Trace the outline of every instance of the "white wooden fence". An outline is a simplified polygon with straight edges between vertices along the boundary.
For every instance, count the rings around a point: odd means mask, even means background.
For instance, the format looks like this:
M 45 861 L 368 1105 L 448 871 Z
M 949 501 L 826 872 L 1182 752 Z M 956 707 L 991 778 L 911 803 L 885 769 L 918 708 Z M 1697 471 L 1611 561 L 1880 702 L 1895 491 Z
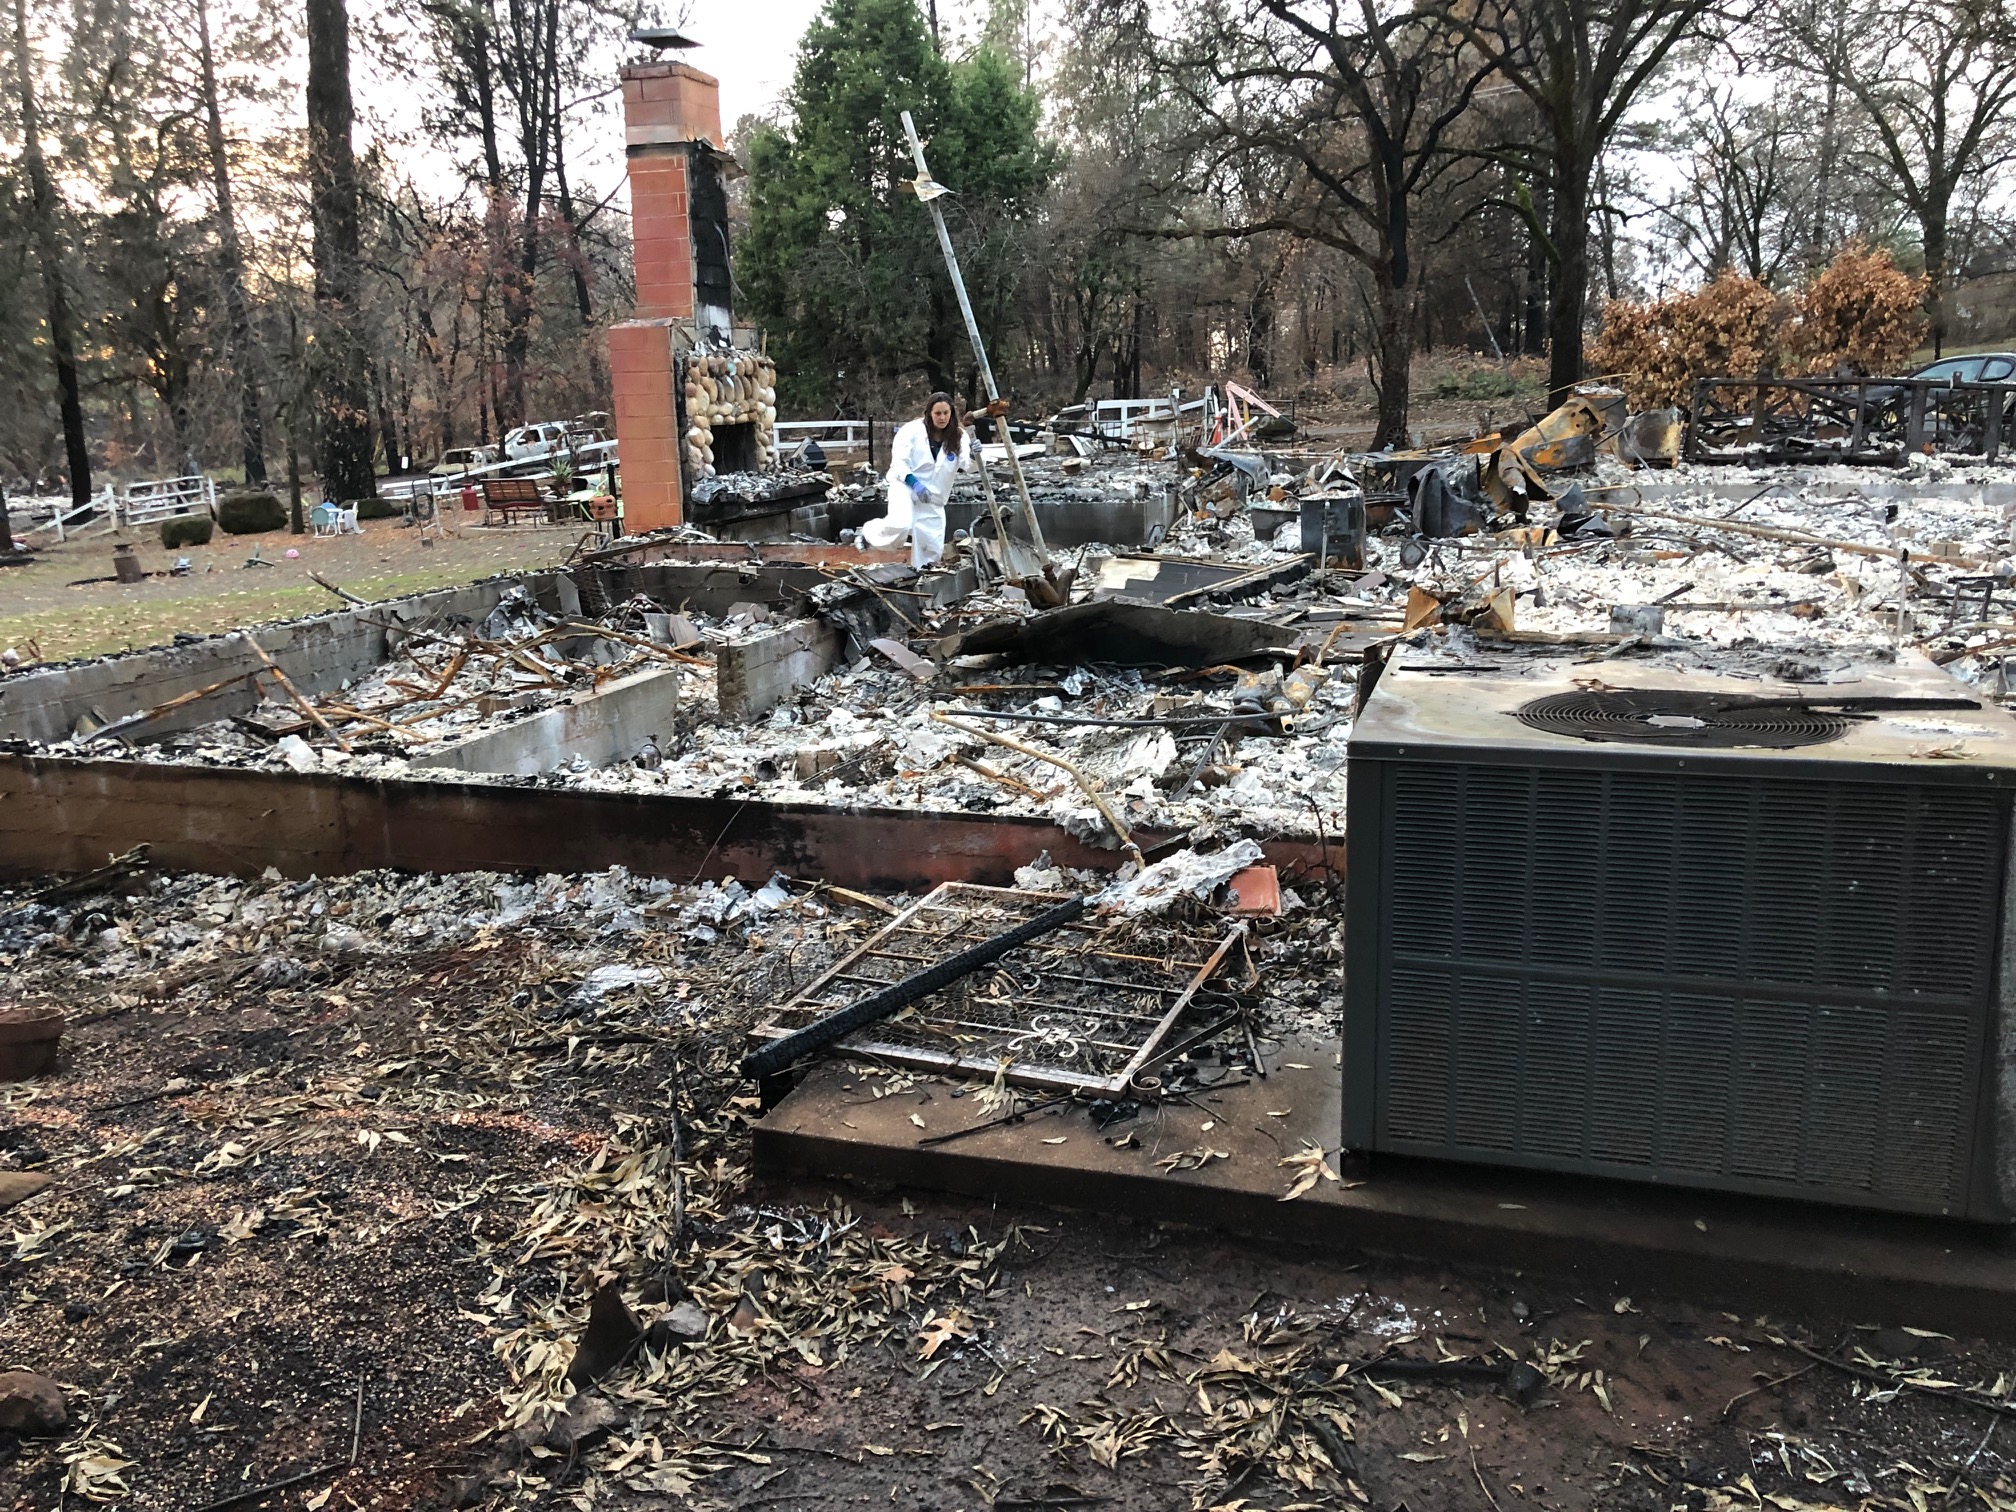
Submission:
M 169 518 L 214 511 L 217 495 L 215 481 L 206 475 L 189 475 L 175 478 L 143 481 L 129 484 L 119 508 L 120 522 L 128 528 L 143 528 Z
M 60 543 L 74 534 L 107 533 L 124 528 L 143 528 L 178 516 L 213 513 L 217 497 L 215 481 L 202 474 L 168 479 L 145 480 L 129 484 L 122 496 L 110 483 L 82 505 L 59 505 L 48 519 L 22 532 L 22 537 L 49 530 Z

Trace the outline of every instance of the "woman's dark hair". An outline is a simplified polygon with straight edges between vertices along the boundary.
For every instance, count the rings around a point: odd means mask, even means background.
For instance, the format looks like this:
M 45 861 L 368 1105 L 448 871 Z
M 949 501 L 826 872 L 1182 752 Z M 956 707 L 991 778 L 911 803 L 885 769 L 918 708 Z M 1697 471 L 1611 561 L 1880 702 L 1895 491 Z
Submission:
M 958 451 L 961 444 L 961 422 L 959 408 L 947 393 L 941 391 L 933 393 L 925 403 L 923 417 L 926 431 L 934 456 Z M 944 403 L 949 409 L 951 418 L 948 426 L 942 429 L 934 425 L 931 416 L 939 403 Z

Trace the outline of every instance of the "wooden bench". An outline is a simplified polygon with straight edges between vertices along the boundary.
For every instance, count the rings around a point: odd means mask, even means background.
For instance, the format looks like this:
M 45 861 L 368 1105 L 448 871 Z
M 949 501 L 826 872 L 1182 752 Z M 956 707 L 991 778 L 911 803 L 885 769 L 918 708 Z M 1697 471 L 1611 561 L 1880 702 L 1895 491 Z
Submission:
M 540 480 L 535 478 L 483 480 L 482 489 L 487 524 L 493 512 L 507 524 L 521 516 L 528 516 L 542 521 L 550 518 L 550 502 L 542 491 Z

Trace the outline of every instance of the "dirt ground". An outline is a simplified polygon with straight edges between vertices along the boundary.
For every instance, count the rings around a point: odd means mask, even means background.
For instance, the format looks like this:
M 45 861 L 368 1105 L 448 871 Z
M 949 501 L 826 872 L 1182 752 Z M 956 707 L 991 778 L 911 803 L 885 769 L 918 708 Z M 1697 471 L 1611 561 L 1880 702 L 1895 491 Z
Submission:
M 398 519 L 362 521 L 362 535 L 330 537 L 294 536 L 284 531 L 252 536 L 213 535 L 211 545 L 168 552 L 156 532 L 74 538 L 58 546 L 39 535 L 33 564 L 0 569 L 0 647 L 13 646 L 27 659 L 54 661 L 164 643 L 178 634 L 206 634 L 318 612 L 339 602 L 308 578 L 311 571 L 367 598 L 390 597 L 523 568 L 553 565 L 569 553 L 582 534 L 579 528 L 526 524 L 489 528 L 470 525 L 427 545 Z M 148 578 L 132 586 L 110 580 L 114 544 L 120 539 L 131 540 Z M 189 556 L 192 570 L 184 578 L 166 575 L 176 556 Z M 272 566 L 245 567 L 255 552 Z
M 232 1506 L 397 1509 L 441 1507 L 1015 1509 L 1487 1512 L 1758 1508 L 2016 1508 L 2002 1426 L 2016 1350 L 1907 1333 L 1896 1319 L 1763 1318 L 1667 1297 L 1592 1295 L 1535 1278 L 1243 1244 L 1183 1228 L 902 1193 L 768 1185 L 749 1171 L 750 1090 L 731 1070 L 754 1012 L 818 971 L 880 915 L 813 895 L 735 923 L 716 894 L 610 875 L 545 879 L 539 908 L 480 910 L 481 885 L 420 877 L 217 884 L 179 877 L 45 905 L 0 891 L 0 1004 L 58 1004 L 72 1017 L 67 1063 L 54 1076 L 0 1089 L 0 1170 L 47 1171 L 58 1184 L 0 1221 L 0 1364 L 46 1371 L 66 1387 L 74 1423 L 66 1439 L 0 1439 L 0 1508 L 108 1505 L 190 1512 L 303 1476 Z M 595 1288 L 612 1279 L 642 1321 L 683 1300 L 699 1309 L 704 1339 L 646 1345 L 596 1388 L 606 1430 L 576 1439 L 548 1423 Z M 1873 1379 L 1814 1362 L 1797 1342 L 1856 1363 Z

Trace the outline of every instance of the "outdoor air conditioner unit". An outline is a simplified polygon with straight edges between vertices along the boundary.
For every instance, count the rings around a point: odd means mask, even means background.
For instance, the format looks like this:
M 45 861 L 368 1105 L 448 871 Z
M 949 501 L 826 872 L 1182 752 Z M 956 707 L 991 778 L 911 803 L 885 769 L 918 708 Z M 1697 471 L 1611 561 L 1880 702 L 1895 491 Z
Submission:
M 1351 1148 L 2002 1221 L 2016 1213 L 2016 921 L 2009 884 L 2016 722 L 1920 657 L 1851 669 L 1821 685 L 1612 662 L 1527 662 L 1508 652 L 1494 672 L 1388 667 L 1351 737 L 1344 1143 Z

